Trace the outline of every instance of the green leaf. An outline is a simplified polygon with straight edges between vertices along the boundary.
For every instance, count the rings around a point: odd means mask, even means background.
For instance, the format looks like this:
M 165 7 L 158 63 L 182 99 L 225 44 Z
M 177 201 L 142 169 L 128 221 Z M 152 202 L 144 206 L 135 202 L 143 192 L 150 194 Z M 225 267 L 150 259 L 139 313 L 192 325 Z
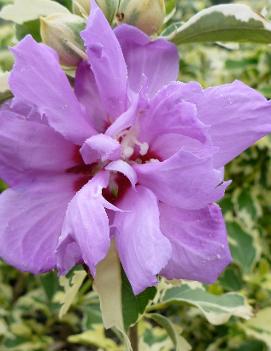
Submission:
M 264 343 L 260 341 L 256 340 L 247 340 L 239 347 L 234 349 L 234 351 L 266 351 L 266 347 Z
M 164 22 L 165 23 L 167 23 L 174 15 L 176 11 L 176 0 L 166 0 L 165 2 L 166 12 L 166 16 Z
M 161 32 L 161 36 L 164 37 L 170 38 L 175 35 L 177 30 L 179 29 L 177 28 L 180 28 L 183 23 L 182 21 L 179 21 L 172 23 L 168 26 Z
M 135 296 L 133 292 L 130 284 L 123 270 L 122 271 L 122 296 L 123 314 L 124 326 L 126 330 L 132 325 L 136 323 L 140 316 L 144 313 L 145 309 L 149 302 L 149 301 L 153 299 L 156 293 L 156 288 L 152 287 L 147 289 L 139 295 Z
M 41 275 L 40 277 L 43 288 L 50 303 L 53 299 L 53 298 L 59 287 L 59 281 L 56 272 L 51 272 L 44 275 Z
M 235 265 L 230 265 L 223 273 L 219 279 L 219 281 L 223 288 L 229 291 L 236 291 L 241 290 L 243 286 L 242 277 L 239 267 L 233 266 Z
M 175 287 L 167 289 L 161 303 L 169 304 L 187 303 L 197 307 L 202 312 L 209 322 L 215 325 L 219 325 L 227 322 L 231 316 L 235 316 L 247 319 L 251 317 L 251 308 L 240 294 L 230 293 L 222 295 L 212 295 L 202 288 L 192 288 L 188 284 L 184 284 L 179 287 Z M 155 310 L 155 305 L 151 307 Z
M 249 273 L 254 266 L 257 260 L 258 256 L 257 252 L 257 248 L 254 241 L 254 238 L 241 227 L 239 223 L 235 222 L 227 222 L 227 228 L 231 250 L 232 255 L 234 260 L 242 269 L 244 273 Z
M 2 75 L 1 71 L 6 72 L 11 70 L 14 62 L 14 59 L 11 53 L 8 49 L 1 49 L 0 52 L 0 86 L 1 84 L 1 75 Z M 0 89 L 1 91 L 1 87 Z
M 63 13 L 70 14 L 67 8 L 54 1 L 50 0 L 15 0 L 13 4 L 7 5 L 1 9 L 0 14 L 0 18 L 5 20 L 9 20 L 19 24 L 37 19 L 42 16 L 46 16 L 50 15 L 54 13 Z
M 20 40 L 24 38 L 27 34 L 31 34 L 34 39 L 39 42 L 41 41 L 40 28 L 40 21 L 41 20 L 37 19 L 36 20 L 24 22 L 23 24 L 17 24 L 16 27 L 16 36 L 18 40 Z
M 180 335 L 180 331 L 178 331 L 176 326 L 166 317 L 160 314 L 154 313 L 150 314 L 147 314 L 147 318 L 149 318 L 153 320 L 162 327 L 166 330 L 173 343 L 175 347 L 174 350 L 177 351 L 190 351 L 191 347 L 185 339 Z
M 102 319 L 101 312 L 99 304 L 91 304 L 83 307 L 85 308 L 83 310 L 84 317 L 82 322 L 84 330 L 85 329 L 89 329 L 91 328 L 93 324 L 102 324 Z
M 256 220 L 257 213 L 257 209 L 255 205 L 256 202 L 255 202 L 251 193 L 251 189 L 241 189 L 241 191 L 238 197 L 238 206 L 240 210 L 244 210 L 247 211 L 253 220 Z
M 199 12 L 191 18 L 185 23 L 179 26 L 166 37 L 178 45 L 186 43 L 201 42 L 223 41 L 242 42 L 271 43 L 271 23 L 262 16 L 253 11 L 250 7 L 242 4 L 224 4 L 210 7 Z

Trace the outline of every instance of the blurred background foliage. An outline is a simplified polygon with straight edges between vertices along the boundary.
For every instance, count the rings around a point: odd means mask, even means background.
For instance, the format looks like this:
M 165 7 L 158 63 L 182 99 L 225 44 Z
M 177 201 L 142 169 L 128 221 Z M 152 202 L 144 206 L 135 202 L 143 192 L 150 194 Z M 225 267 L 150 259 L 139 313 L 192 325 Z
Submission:
M 182 332 L 183 337 L 189 342 L 193 351 L 262 351 L 271 350 L 271 178 L 271 137 L 266 137 L 226 167 L 226 179 L 232 179 L 233 182 L 221 204 L 227 223 L 229 238 L 234 261 L 215 284 L 207 287 L 208 291 L 216 295 L 229 292 L 239 292 L 248 299 L 255 315 L 250 321 L 245 321 L 233 316 L 226 324 L 215 326 L 207 322 L 198 309 L 184 304 L 173 304 L 163 310 L 163 315 L 168 317 Z M 79 270 L 72 271 L 68 277 L 59 279 L 55 273 L 39 276 L 19 272 L 0 261 L 0 351 L 53 351 L 122 350 L 117 334 L 103 330 L 97 295 L 93 292 L 90 280 Z M 203 86 L 217 85 L 239 79 L 262 92 L 267 98 L 271 98 L 271 49 L 269 45 L 227 44 L 187 44 L 180 48 L 180 81 L 198 80 Z M 140 350 L 166 351 L 175 350 L 164 329 L 152 321 L 145 320 L 139 323 L 139 332 L 141 336 Z M 1 21 L 0 26 L 0 70 L 4 72 L 12 67 L 12 58 L 7 48 L 26 33 L 29 29 Z M 179 0 L 175 16 L 177 20 L 185 20 L 198 11 L 214 4 L 233 2 L 214 0 Z M 271 0 L 248 0 L 243 2 L 260 12 L 265 8 L 266 17 L 271 17 Z M 58 1 L 70 8 L 71 0 Z M 0 8 L 11 0 L 0 0 Z M 184 343 L 183 351 L 189 350 L 189 346 Z M 4 184 L 0 183 L 0 189 L 4 190 Z M 36 24 L 28 22 L 28 26 Z

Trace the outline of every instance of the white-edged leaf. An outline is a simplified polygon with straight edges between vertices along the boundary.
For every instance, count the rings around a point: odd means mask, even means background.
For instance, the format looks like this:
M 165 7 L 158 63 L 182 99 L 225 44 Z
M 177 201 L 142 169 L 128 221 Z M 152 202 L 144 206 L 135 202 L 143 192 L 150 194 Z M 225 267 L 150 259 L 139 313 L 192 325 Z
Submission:
M 267 344 L 270 349 L 271 347 L 271 307 L 267 307 L 267 308 L 261 310 L 257 313 L 255 317 L 248 321 L 243 325 L 244 329 L 248 336 L 250 336 L 263 341 Z
M 249 319 L 252 315 L 252 310 L 246 301 L 244 297 L 236 293 L 229 293 L 222 295 L 214 295 L 209 293 L 203 288 L 197 287 L 193 288 L 187 284 L 183 284 L 182 286 L 169 289 L 166 291 L 161 302 L 165 304 L 171 303 L 176 304 L 185 302 L 197 307 L 204 315 L 211 324 L 218 325 L 225 323 L 233 316 L 239 317 L 245 319 Z M 151 307 L 154 309 L 155 305 Z
M 105 259 L 97 266 L 97 270 L 94 282 L 94 287 L 99 296 L 104 325 L 107 329 L 115 327 L 120 330 L 126 332 L 130 326 L 134 325 L 144 312 L 149 302 L 154 296 L 156 292 L 156 288 L 151 288 L 147 289 L 142 293 L 136 296 L 133 294 L 132 289 L 121 267 L 114 243 L 112 243 L 109 253 Z
M 62 5 L 54 1 L 50 0 L 15 0 L 13 4 L 9 4 L 3 7 L 0 12 L 0 18 L 5 20 L 9 20 L 18 24 L 21 24 L 25 22 L 37 19 L 42 16 L 46 16 L 50 15 L 54 13 L 64 13 L 68 14 L 70 13 L 68 9 Z
M 136 296 L 133 294 L 132 289 L 121 267 L 114 243 L 113 241 L 110 250 L 106 258 L 98 264 L 94 281 L 94 288 L 99 296 L 103 322 L 106 329 L 116 328 L 123 334 L 127 349 L 131 348 L 127 335 L 129 327 L 135 324 L 144 313 L 149 302 L 154 296 L 156 292 L 156 288 L 151 288 L 147 289 L 142 293 Z
M 77 271 L 75 271 L 72 277 L 70 282 L 69 279 L 65 277 L 61 277 L 60 280 L 60 284 L 64 289 L 64 295 L 59 302 L 63 304 L 62 305 L 59 314 L 60 320 L 66 314 L 74 301 L 79 290 L 87 274 L 85 271 L 81 270 Z
M 249 6 L 241 4 L 224 4 L 222 5 L 216 5 L 205 9 L 199 12 L 183 24 L 174 29 L 165 37 L 177 44 L 200 42 L 220 41 L 245 42 L 271 43 L 271 23 L 262 16 L 253 11 Z
M 167 331 L 167 332 L 173 343 L 175 348 L 173 349 L 176 351 L 189 351 L 192 349 L 188 342 L 180 335 L 181 331 L 182 330 L 177 330 L 177 326 L 176 326 L 166 317 L 160 314 L 156 313 L 150 313 L 152 314 L 147 314 L 146 317 L 151 319 L 154 321 Z
M 95 277 L 94 284 L 94 288 L 99 296 L 102 315 L 104 327 L 108 329 L 115 327 L 121 331 L 124 331 L 124 326 L 122 313 L 121 282 L 121 268 L 115 247 L 112 244 L 110 250 L 107 256 L 103 261 L 98 264 Z
M 117 345 L 112 339 L 106 337 L 105 335 L 103 326 L 98 324 L 94 324 L 91 330 L 88 330 L 82 333 L 77 335 L 73 335 L 68 337 L 68 341 L 71 343 L 96 346 L 100 349 L 108 351 L 122 351 L 123 349 L 122 347 Z
M 176 12 L 176 0 L 166 0 L 165 3 L 166 11 L 166 15 L 164 21 L 164 23 L 166 23 L 173 17 Z

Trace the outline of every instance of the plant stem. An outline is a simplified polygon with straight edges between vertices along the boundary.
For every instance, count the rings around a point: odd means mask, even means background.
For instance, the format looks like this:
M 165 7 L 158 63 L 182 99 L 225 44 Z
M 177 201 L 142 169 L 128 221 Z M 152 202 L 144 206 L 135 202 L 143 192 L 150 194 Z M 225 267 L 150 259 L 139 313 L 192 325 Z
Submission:
M 138 344 L 138 331 L 137 324 L 133 326 L 129 329 L 129 336 L 131 344 L 133 351 L 139 351 Z

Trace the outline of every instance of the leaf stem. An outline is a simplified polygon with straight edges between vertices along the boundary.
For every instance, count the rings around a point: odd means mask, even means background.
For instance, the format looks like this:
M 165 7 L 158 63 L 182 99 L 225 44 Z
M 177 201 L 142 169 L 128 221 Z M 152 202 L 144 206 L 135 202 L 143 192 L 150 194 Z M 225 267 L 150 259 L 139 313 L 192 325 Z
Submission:
M 139 351 L 138 338 L 138 331 L 137 324 L 135 324 L 135 325 L 129 328 L 129 337 L 133 351 Z

